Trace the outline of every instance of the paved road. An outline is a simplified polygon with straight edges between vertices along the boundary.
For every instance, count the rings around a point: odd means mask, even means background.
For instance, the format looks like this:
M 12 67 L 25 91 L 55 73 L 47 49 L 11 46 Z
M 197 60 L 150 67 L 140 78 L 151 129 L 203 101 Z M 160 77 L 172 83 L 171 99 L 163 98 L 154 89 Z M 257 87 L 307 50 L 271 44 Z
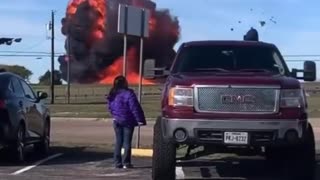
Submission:
M 135 169 L 129 170 L 115 170 L 112 166 L 112 153 L 107 150 L 108 144 L 113 142 L 112 131 L 109 127 L 110 123 L 97 121 L 55 121 L 53 124 L 53 140 L 56 142 L 49 157 L 54 157 L 46 161 L 31 152 L 28 155 L 27 162 L 18 166 L 8 162 L 5 156 L 0 157 L 2 163 L 0 163 L 0 179 L 7 180 L 23 179 L 26 180 L 62 180 L 66 179 L 70 180 L 87 179 L 93 180 L 108 179 L 115 179 L 128 180 L 137 179 L 146 180 L 151 179 L 151 158 L 134 158 Z M 231 179 L 264 180 L 277 180 L 278 176 L 276 172 L 269 170 L 264 167 L 264 160 L 260 157 L 240 157 L 224 156 L 223 158 L 203 158 L 195 161 L 178 163 L 176 171 L 178 179 L 199 179 L 203 178 L 220 179 Z M 152 125 L 144 128 L 143 136 L 145 145 L 152 139 L 149 134 L 152 134 Z M 319 126 L 315 124 L 318 148 L 320 144 L 320 133 Z M 320 157 L 318 171 L 318 179 L 320 179 Z

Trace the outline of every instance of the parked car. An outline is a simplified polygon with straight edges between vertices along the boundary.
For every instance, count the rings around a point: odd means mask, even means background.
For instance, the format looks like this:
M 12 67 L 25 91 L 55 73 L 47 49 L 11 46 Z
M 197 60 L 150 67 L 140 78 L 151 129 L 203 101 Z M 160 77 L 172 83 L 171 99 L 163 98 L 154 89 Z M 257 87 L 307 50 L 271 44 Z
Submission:
M 29 145 L 34 145 L 34 150 L 40 155 L 45 155 L 48 153 L 50 144 L 50 115 L 49 110 L 43 102 L 42 100 L 48 97 L 47 93 L 38 91 L 36 94 L 31 87 L 24 79 L 12 73 L 6 72 L 0 72 L 0 117 L 1 121 L 0 126 L 0 145 L 4 148 L 4 152 L 8 152 L 13 160 L 20 162 L 25 160 L 25 147 Z
M 284 175 L 290 179 L 299 179 L 310 180 L 314 177 L 315 169 L 315 142 L 313 129 L 308 120 L 307 103 L 306 94 L 298 79 L 306 81 L 316 81 L 316 64 L 311 61 L 305 61 L 303 70 L 294 69 L 290 71 L 278 48 L 273 44 L 256 41 L 247 41 L 199 41 L 183 43 L 180 48 L 169 72 L 164 74 L 167 78 L 162 93 L 162 115 L 156 121 L 154 128 L 152 176 L 154 180 L 175 180 L 176 148 L 186 144 L 189 148 L 187 155 L 181 160 L 194 158 L 188 153 L 195 148 L 204 147 L 201 155 L 207 155 L 215 153 L 233 153 L 251 155 L 265 155 L 266 159 L 273 165 L 284 167 L 283 172 L 289 172 Z M 298 72 L 302 72 L 303 77 L 297 77 Z

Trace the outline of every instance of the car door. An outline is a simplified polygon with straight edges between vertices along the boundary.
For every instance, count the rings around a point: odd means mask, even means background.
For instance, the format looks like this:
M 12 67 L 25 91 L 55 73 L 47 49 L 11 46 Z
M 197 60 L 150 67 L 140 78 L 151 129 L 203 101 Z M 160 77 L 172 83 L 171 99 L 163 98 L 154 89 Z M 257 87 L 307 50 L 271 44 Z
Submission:
M 11 96 L 14 96 L 10 98 L 11 104 L 14 106 L 12 107 L 17 107 L 20 109 L 16 112 L 17 114 L 21 113 L 25 121 L 27 129 L 28 136 L 31 136 L 32 138 L 32 133 L 30 133 L 30 131 L 32 128 L 32 126 L 29 121 L 29 116 L 30 104 L 29 102 L 25 100 L 25 94 L 22 86 L 18 78 L 14 77 L 11 77 L 11 88 L 10 90 L 12 91 Z
M 20 79 L 20 82 L 24 91 L 25 96 L 25 100 L 28 105 L 29 109 L 28 110 L 28 120 L 30 127 L 29 127 L 33 134 L 33 136 L 39 137 L 41 135 L 42 131 L 42 118 L 41 118 L 37 109 L 37 98 L 35 94 L 31 88 L 24 80 Z

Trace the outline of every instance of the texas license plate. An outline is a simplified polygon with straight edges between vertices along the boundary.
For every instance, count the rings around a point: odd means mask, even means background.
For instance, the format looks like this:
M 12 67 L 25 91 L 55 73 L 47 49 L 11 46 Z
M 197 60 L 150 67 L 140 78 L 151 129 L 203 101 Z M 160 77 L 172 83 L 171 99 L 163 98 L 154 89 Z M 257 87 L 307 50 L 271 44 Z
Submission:
M 224 135 L 224 143 L 229 144 L 233 144 L 244 145 L 248 144 L 248 133 L 246 132 L 225 132 Z

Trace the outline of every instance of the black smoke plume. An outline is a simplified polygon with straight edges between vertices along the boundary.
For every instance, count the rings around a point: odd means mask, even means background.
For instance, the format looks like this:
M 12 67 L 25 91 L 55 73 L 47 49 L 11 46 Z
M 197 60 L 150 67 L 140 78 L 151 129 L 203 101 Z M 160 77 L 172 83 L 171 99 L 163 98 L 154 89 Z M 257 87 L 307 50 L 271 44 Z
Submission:
M 144 59 L 156 59 L 156 67 L 166 67 L 170 66 L 176 53 L 173 48 L 176 43 L 178 42 L 180 34 L 180 28 L 178 19 L 170 14 L 169 10 L 164 9 L 160 10 L 156 9 L 156 4 L 149 0 L 105 0 L 106 4 L 107 17 L 106 18 L 104 38 L 96 41 L 92 41 L 92 27 L 96 21 L 101 15 L 94 7 L 90 6 L 89 2 L 85 1 L 78 5 L 77 10 L 73 16 L 69 16 L 66 12 L 66 17 L 62 19 L 62 32 L 67 38 L 65 45 L 66 52 L 70 48 L 71 62 L 71 74 L 70 81 L 76 83 L 93 83 L 98 82 L 102 78 L 102 74 L 107 67 L 113 64 L 115 60 L 123 55 L 123 36 L 117 33 L 118 9 L 118 4 L 124 4 L 133 5 L 150 9 L 157 24 L 154 30 L 150 32 L 150 37 L 145 40 L 144 53 Z M 63 79 L 67 80 L 67 64 L 65 56 L 61 56 L 58 61 L 59 61 Z M 132 46 L 139 50 L 139 39 L 135 37 L 129 37 L 128 42 L 128 51 Z M 138 72 L 138 67 L 133 70 Z

